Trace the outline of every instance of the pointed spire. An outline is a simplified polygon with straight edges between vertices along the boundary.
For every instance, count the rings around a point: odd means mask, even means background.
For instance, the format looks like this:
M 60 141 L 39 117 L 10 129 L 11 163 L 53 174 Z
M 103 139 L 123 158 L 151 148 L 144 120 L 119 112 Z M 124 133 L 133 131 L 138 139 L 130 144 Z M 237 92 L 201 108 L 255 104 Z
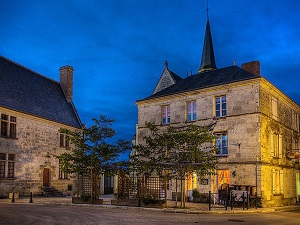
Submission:
M 201 63 L 198 73 L 199 73 L 205 70 L 210 70 L 217 69 L 215 61 L 213 46 L 211 33 L 210 29 L 210 25 L 208 15 L 208 5 L 207 8 L 207 19 L 205 36 L 203 49 Z

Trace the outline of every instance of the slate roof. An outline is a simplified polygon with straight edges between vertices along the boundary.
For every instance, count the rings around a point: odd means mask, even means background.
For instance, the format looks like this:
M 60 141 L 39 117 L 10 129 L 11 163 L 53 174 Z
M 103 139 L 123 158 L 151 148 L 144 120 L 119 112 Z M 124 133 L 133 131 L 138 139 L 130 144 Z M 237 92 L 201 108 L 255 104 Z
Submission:
M 177 82 L 183 79 L 182 77 L 181 79 L 181 77 L 170 70 L 168 70 L 170 74 L 174 80 L 176 82 Z
M 188 77 L 177 82 L 169 87 L 162 90 L 142 100 L 152 99 L 159 97 L 172 95 L 177 93 L 181 93 L 189 91 L 201 89 L 226 84 L 232 83 L 240 81 L 248 80 L 261 77 L 260 75 L 256 75 L 251 73 L 236 66 L 226 67 L 221 69 L 211 70 L 207 70 L 197 74 Z
M 1 56 L 0 57 L 0 106 L 10 109 L 60 123 L 78 128 L 81 128 L 81 122 L 74 106 L 72 102 L 68 101 L 65 96 L 60 83 L 50 79 L 30 70 L 7 59 Z

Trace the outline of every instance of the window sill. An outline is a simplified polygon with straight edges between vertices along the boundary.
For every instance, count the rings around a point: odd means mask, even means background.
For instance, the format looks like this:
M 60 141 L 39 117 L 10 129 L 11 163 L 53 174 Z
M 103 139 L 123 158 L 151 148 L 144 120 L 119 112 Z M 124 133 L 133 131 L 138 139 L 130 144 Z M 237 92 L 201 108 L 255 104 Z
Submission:
M 213 119 L 214 120 L 222 119 L 226 119 L 227 115 L 226 116 L 222 116 L 218 117 L 214 116 Z
M 15 137 L 4 136 L 0 135 L 0 138 L 10 139 L 17 140 L 19 139 Z
M 15 176 L 14 178 L 1 177 L 0 180 L 16 180 Z
M 217 154 L 214 156 L 219 157 L 228 157 L 228 154 Z

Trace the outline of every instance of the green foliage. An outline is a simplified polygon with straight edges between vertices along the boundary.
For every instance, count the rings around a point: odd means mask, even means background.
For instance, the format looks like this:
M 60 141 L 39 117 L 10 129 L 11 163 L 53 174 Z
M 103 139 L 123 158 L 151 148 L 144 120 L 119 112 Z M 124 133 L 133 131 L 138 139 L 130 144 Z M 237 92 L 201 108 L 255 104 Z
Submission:
M 152 123 L 147 122 L 146 125 L 150 134 L 144 137 L 144 143 L 134 146 L 138 154 L 132 157 L 131 160 L 133 164 L 133 168 L 138 172 L 143 173 L 154 173 L 161 174 L 165 170 L 170 170 L 169 178 L 176 177 L 183 177 L 192 172 L 196 173 L 201 177 L 212 174 L 216 167 L 217 159 L 215 156 L 215 149 L 212 144 L 215 137 L 208 129 L 207 127 L 200 127 L 192 124 L 181 128 L 169 127 L 164 130 L 160 130 Z
M 195 188 L 192 192 L 193 199 L 194 198 L 200 198 L 201 196 L 200 192 L 196 189 Z
M 154 204 L 162 204 L 166 202 L 165 200 L 157 199 L 156 199 L 152 196 L 147 196 L 149 197 L 145 197 L 141 198 L 141 200 L 145 205 Z
M 82 192 L 80 195 L 81 200 L 84 202 L 88 202 L 91 198 L 91 194 L 89 193 Z
M 111 175 L 116 173 L 118 169 L 124 167 L 125 162 L 116 161 L 120 154 L 130 149 L 130 145 L 129 141 L 119 140 L 114 145 L 106 140 L 114 137 L 116 133 L 112 126 L 113 120 L 109 119 L 101 115 L 99 119 L 92 118 L 94 124 L 89 127 L 84 126 L 82 129 L 72 131 L 65 129 L 60 129 L 60 132 L 68 135 L 71 143 L 71 148 L 61 155 L 57 156 L 61 163 L 61 168 L 64 173 L 76 173 L 80 175 L 89 176 L 93 173 L 111 172 Z

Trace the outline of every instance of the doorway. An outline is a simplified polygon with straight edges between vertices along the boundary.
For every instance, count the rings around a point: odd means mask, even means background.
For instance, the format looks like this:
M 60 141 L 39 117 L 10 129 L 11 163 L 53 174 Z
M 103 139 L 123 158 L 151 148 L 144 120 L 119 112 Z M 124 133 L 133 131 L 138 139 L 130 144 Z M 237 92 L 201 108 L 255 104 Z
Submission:
M 43 173 L 43 186 L 50 186 L 50 178 L 49 180 L 50 174 L 50 169 L 48 168 L 44 168 Z

